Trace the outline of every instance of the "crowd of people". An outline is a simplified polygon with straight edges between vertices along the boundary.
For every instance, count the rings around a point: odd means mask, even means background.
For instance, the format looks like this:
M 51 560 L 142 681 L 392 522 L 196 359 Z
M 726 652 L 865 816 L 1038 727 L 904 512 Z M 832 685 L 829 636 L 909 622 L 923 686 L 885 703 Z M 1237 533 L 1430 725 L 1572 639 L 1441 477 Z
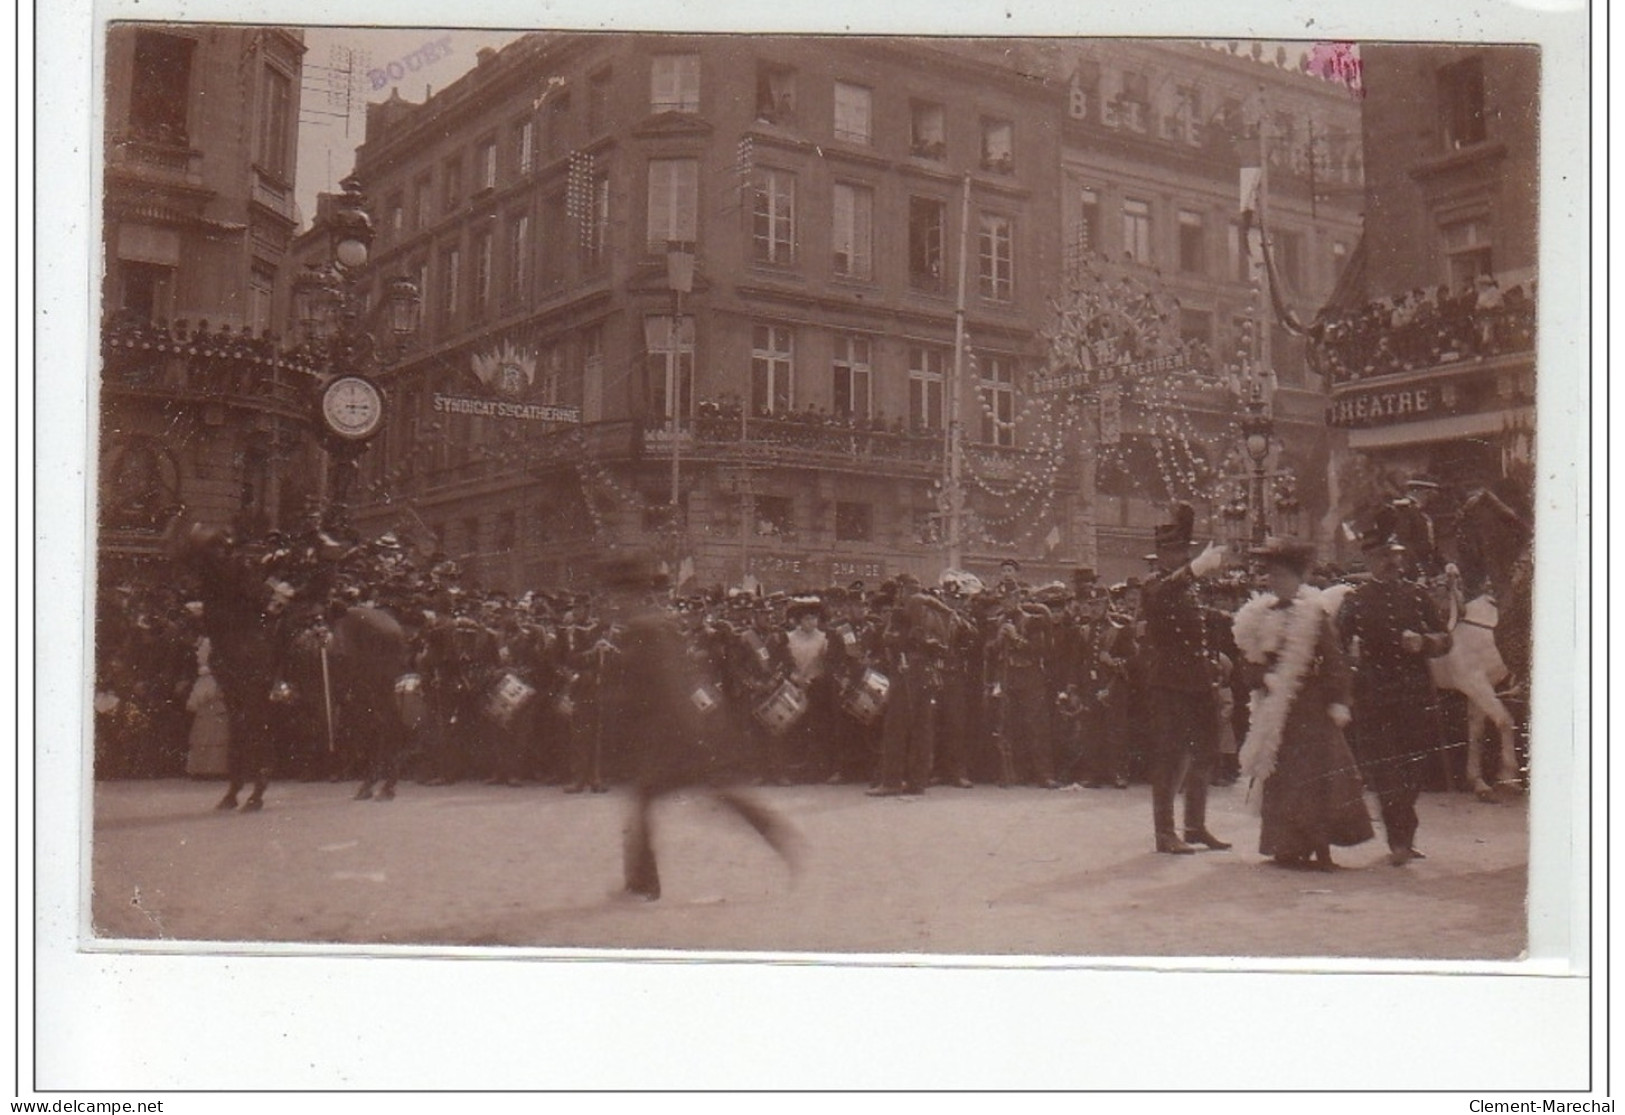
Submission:
M 678 627 L 695 683 L 690 697 L 719 776 L 768 784 L 850 783 L 880 797 L 956 791 L 978 785 L 1103 788 L 1152 783 L 1158 850 L 1229 846 L 1208 831 L 1203 806 L 1208 784 L 1233 782 L 1243 769 L 1261 657 L 1238 641 L 1237 614 L 1266 582 L 1208 550 L 1192 559 L 1188 520 L 1160 541 L 1144 577 L 1108 585 L 1083 568 L 1068 583 L 1028 584 L 1012 559 L 992 585 L 956 571 L 927 586 L 905 573 L 885 582 L 766 594 L 733 590 L 649 594 Z M 190 575 L 104 585 L 97 626 L 97 776 L 229 775 L 228 805 L 251 782 L 255 805 L 271 778 L 357 780 L 361 797 L 392 797 L 399 781 L 555 785 L 570 793 L 599 792 L 635 776 L 623 629 L 596 590 L 535 591 L 516 596 L 468 587 L 454 561 L 418 555 L 390 535 L 348 546 L 313 526 L 303 535 L 238 544 L 218 530 L 201 539 Z M 1403 815 L 1405 794 L 1440 781 L 1444 738 L 1425 673 L 1396 699 L 1380 695 L 1355 720 L 1414 743 L 1388 765 L 1404 791 L 1373 785 Z M 1345 608 L 1364 655 L 1358 676 L 1370 680 L 1398 632 L 1379 633 L 1381 608 Z M 1401 579 L 1412 626 L 1431 636 L 1443 629 L 1413 583 Z M 217 706 L 249 687 L 265 731 Z M 1301 580 L 1328 586 L 1343 572 L 1293 556 Z M 1174 797 L 1187 799 L 1183 834 L 1172 823 Z M 372 668 L 372 682 L 357 681 L 358 657 Z M 1388 560 L 1381 547 L 1370 551 L 1373 571 Z M 1407 818 L 1394 827 L 1408 850 Z
M 1461 360 L 1531 350 L 1535 339 L 1535 282 L 1515 284 L 1503 291 L 1496 276 L 1482 273 L 1453 289 L 1444 283 L 1432 290 L 1419 287 L 1344 313 L 1323 311 L 1309 328 L 1311 358 L 1316 370 L 1336 385 Z

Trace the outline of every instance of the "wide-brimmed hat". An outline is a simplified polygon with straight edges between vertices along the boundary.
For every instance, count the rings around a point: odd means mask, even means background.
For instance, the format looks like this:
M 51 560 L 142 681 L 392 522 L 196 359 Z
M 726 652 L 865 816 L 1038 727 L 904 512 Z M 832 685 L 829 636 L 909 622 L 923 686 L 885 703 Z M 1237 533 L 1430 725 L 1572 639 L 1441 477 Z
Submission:
M 1250 548 L 1248 553 L 1267 567 L 1284 567 L 1292 570 L 1300 576 L 1306 575 L 1314 560 L 1315 550 L 1308 544 L 1272 536 L 1261 546 Z
M 822 617 L 825 610 L 823 602 L 817 595 L 804 595 L 791 598 L 786 609 L 787 620 L 798 621 L 802 616 L 810 614 Z

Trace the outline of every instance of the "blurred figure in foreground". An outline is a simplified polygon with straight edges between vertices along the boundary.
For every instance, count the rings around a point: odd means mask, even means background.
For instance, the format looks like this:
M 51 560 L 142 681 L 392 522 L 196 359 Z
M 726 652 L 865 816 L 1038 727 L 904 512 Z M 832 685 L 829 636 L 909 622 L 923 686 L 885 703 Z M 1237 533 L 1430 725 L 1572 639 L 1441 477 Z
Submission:
M 664 581 L 644 555 L 633 554 L 606 559 L 598 569 L 604 619 L 622 629 L 615 677 L 622 713 L 620 721 L 632 759 L 635 782 L 633 807 L 624 835 L 625 892 L 651 902 L 662 895 L 652 836 L 652 807 L 659 798 L 689 787 L 705 788 L 761 835 L 793 871 L 798 866 L 800 837 L 786 821 L 750 796 L 727 785 L 734 775 L 725 757 L 732 745 L 727 719 L 716 708 L 717 688 L 707 683 L 688 654 L 684 636 L 674 615 L 652 598 Z

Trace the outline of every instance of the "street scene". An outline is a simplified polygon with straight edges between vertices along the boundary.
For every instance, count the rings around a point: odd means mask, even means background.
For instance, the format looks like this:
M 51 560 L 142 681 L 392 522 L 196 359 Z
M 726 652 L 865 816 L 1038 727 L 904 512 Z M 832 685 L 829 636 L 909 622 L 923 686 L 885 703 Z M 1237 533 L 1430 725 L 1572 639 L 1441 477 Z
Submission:
M 278 788 L 268 809 L 250 819 L 216 815 L 209 786 L 169 782 L 104 784 L 97 792 L 92 919 L 106 940 L 374 944 L 577 950 L 664 950 L 921 956 L 1375 958 L 1516 960 L 1525 941 L 1526 809 L 1478 803 L 1466 794 L 1427 794 L 1421 804 L 1428 861 L 1395 871 L 1382 849 L 1352 848 L 1335 875 L 1284 870 L 1255 853 L 1258 828 L 1235 787 L 1214 795 L 1213 826 L 1237 843 L 1232 851 L 1168 858 L 1151 851 L 1147 791 L 956 790 L 877 803 L 850 787 L 803 786 L 771 790 L 764 799 L 796 825 L 806 840 L 805 864 L 793 875 L 746 829 L 695 794 L 663 804 L 655 822 L 667 893 L 655 904 L 619 898 L 626 794 L 569 798 L 545 788 L 409 787 L 388 805 L 352 802 L 345 787 L 311 783 Z
M 1516 959 L 1527 946 L 1528 792 L 1542 759 L 1532 725 L 1539 48 L 1519 45 L 462 32 L 122 22 L 108 29 L 97 534 L 90 932 L 99 940 L 1069 957 Z

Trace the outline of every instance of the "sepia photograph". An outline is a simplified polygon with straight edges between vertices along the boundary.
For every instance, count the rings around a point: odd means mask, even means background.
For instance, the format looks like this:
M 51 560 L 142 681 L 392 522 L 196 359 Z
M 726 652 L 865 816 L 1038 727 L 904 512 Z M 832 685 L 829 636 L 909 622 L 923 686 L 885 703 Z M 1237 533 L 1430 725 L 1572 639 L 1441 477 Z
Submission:
M 1557 839 L 1587 841 L 1588 766 L 1573 618 L 1589 607 L 1573 487 L 1584 460 L 1585 337 L 1548 338 L 1551 320 L 1585 321 L 1585 243 L 1546 243 L 1551 52 L 1537 37 L 1275 37 L 377 26 L 144 19 L 96 23 L 87 456 L 79 948 L 92 954 L 533 958 L 771 957 L 830 965 L 1184 963 L 1499 969 L 1574 952 L 1575 927 L 1540 915 L 1592 916 L 1567 859 L 1531 897 L 1542 804 L 1566 810 Z M 1541 261 L 1560 264 L 1561 310 L 1544 303 Z

